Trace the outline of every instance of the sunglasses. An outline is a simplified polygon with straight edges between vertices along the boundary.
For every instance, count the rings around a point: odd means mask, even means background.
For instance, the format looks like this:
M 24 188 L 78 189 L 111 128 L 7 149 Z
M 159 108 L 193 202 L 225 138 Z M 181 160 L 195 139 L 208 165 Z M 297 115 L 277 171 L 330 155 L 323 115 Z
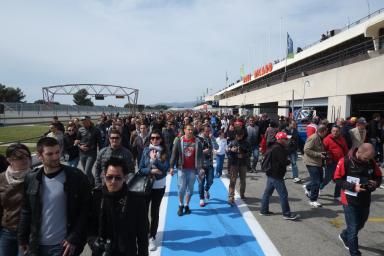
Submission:
M 105 177 L 106 181 L 111 182 L 114 180 L 114 181 L 118 182 L 122 181 L 123 177 L 120 176 L 108 175 L 106 176 Z
M 73 132 L 75 130 L 71 129 L 66 130 L 69 132 Z
M 110 137 L 111 140 L 116 140 L 120 139 L 120 137 Z
M 151 137 L 151 140 L 159 140 L 162 138 L 159 136 L 155 136 Z

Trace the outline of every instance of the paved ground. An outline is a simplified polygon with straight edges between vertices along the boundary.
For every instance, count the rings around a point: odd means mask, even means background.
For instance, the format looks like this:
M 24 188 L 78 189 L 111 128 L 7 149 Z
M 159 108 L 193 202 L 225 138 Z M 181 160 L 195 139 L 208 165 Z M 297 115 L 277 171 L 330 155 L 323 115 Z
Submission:
M 332 198 L 333 192 L 334 184 L 329 184 L 323 191 L 319 199 L 324 207 L 316 209 L 310 207 L 307 199 L 304 194 L 302 184 L 296 184 L 289 178 L 291 173 L 288 170 L 286 183 L 289 195 L 289 200 L 292 211 L 300 214 L 302 218 L 298 221 L 289 221 L 282 219 L 281 210 L 278 197 L 276 193 L 271 197 L 270 210 L 276 213 L 274 216 L 259 216 L 260 201 L 265 185 L 265 174 L 260 172 L 248 174 L 247 181 L 246 198 L 244 201 L 247 205 L 249 209 L 277 248 L 281 255 L 293 255 L 297 256 L 320 255 L 349 255 L 348 251 L 343 247 L 338 239 L 338 235 L 345 226 L 342 206 Z M 373 201 L 371 208 L 370 218 L 366 225 L 359 235 L 359 241 L 363 255 L 384 255 L 384 249 L 382 245 L 384 238 L 384 189 L 377 189 L 372 196 Z M 298 162 L 301 178 L 307 179 L 308 175 L 300 158 Z M 85 256 L 91 255 L 87 247 L 83 254 Z M 199 200 L 195 196 L 193 200 Z
M 259 216 L 258 213 L 260 206 L 260 199 L 265 187 L 265 174 L 260 172 L 255 174 L 249 174 L 247 181 L 247 193 L 248 199 L 245 200 L 249 208 L 277 248 L 282 255 L 294 255 L 298 256 L 317 255 L 349 255 L 338 239 L 338 235 L 345 226 L 342 207 L 338 202 L 333 199 L 333 192 L 334 184 L 329 184 L 322 193 L 319 200 L 324 207 L 315 209 L 310 207 L 306 198 L 301 184 L 294 184 L 290 178 L 286 180 L 291 210 L 301 215 L 301 220 L 296 222 L 289 222 L 281 218 L 281 209 L 276 191 L 270 205 L 270 211 L 276 212 L 276 216 Z M 370 218 L 365 227 L 359 234 L 359 241 L 363 255 L 384 255 L 383 240 L 384 242 L 384 189 L 379 189 L 373 192 Z M 301 160 L 298 163 L 301 178 L 308 178 L 307 172 Z M 290 171 L 287 171 L 287 177 L 290 177 Z

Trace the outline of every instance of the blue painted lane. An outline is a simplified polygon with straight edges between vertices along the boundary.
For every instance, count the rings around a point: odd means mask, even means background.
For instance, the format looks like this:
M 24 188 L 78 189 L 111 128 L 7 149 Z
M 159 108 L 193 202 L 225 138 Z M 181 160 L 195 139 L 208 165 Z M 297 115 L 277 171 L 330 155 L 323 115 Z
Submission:
M 229 206 L 227 203 L 227 190 L 223 183 L 220 179 L 214 179 L 214 183 L 211 188 L 211 198 L 205 207 L 199 207 L 198 182 L 195 182 L 194 194 L 192 198 L 190 206 L 192 214 L 179 217 L 177 214 L 178 205 L 177 186 L 177 179 L 176 175 L 172 179 L 169 194 L 162 246 L 161 255 L 167 256 L 178 255 L 188 256 L 199 255 L 209 255 L 220 256 L 224 255 L 245 256 L 265 255 L 260 246 L 248 227 L 239 210 L 236 206 Z

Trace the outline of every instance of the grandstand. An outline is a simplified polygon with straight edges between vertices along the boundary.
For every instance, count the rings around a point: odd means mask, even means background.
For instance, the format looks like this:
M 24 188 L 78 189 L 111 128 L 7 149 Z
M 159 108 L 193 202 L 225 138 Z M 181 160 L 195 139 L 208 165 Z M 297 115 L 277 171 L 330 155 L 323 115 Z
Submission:
M 314 107 L 332 122 L 339 117 L 347 117 L 351 115 L 360 115 L 369 116 L 375 112 L 384 112 L 384 106 L 382 102 L 384 95 L 384 88 L 382 74 L 384 67 L 384 8 L 341 29 L 332 29 L 328 36 L 323 37 L 318 41 L 306 47 L 302 47 L 295 53 L 293 58 L 285 59 L 269 63 L 262 67 L 255 69 L 253 73 L 246 75 L 240 80 L 212 95 L 206 97 L 206 102 L 217 101 L 220 108 L 224 111 L 230 110 L 235 112 L 239 111 L 250 110 L 255 114 L 266 112 L 272 116 L 283 115 L 288 116 L 295 109 L 302 107 Z

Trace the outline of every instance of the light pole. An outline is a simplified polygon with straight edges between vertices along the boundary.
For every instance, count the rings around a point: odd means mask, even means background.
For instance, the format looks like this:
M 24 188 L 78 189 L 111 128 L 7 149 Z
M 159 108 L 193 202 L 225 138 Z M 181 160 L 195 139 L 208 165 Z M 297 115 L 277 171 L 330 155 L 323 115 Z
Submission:
M 302 104 L 301 109 L 305 108 L 304 107 L 304 102 L 305 94 L 305 90 L 306 86 L 310 87 L 310 83 L 307 79 L 304 83 L 303 89 Z

